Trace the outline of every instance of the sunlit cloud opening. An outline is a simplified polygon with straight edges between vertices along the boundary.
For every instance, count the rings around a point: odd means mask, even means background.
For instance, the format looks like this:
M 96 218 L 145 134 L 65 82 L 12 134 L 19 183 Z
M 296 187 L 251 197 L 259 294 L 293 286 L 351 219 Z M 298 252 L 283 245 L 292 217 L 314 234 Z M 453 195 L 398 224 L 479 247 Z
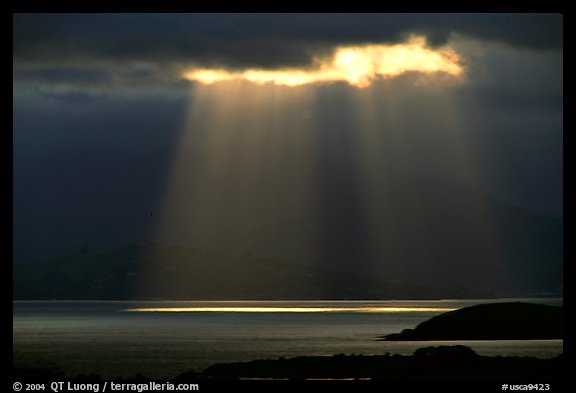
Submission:
M 372 84 L 376 79 L 396 77 L 409 72 L 417 72 L 427 74 L 442 73 L 457 77 L 464 73 L 462 57 L 452 47 L 448 46 L 433 48 L 427 46 L 426 38 L 422 36 L 411 36 L 405 43 L 390 45 L 370 45 L 337 47 L 330 57 L 318 57 L 314 59 L 313 68 L 296 68 L 272 70 L 250 69 L 233 71 L 224 69 L 215 69 L 197 68 L 186 71 L 182 76 L 186 79 L 206 84 L 211 84 L 224 81 L 243 80 L 259 84 L 272 84 L 286 86 L 297 86 L 316 83 L 322 83 L 345 82 L 358 88 L 363 88 Z

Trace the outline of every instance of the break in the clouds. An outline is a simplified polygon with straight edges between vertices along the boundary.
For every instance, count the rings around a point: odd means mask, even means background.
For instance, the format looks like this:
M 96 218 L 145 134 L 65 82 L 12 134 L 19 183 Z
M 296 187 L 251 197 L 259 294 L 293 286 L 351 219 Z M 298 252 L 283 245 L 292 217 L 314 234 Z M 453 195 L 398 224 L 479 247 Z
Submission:
M 456 77 L 463 73 L 460 57 L 450 47 L 446 47 L 434 49 L 428 48 L 425 37 L 412 36 L 406 42 L 390 45 L 370 45 L 351 47 L 339 47 L 329 58 L 315 58 L 315 66 L 302 69 L 286 68 L 275 70 L 252 69 L 236 71 L 231 71 L 220 69 L 192 69 L 183 75 L 187 79 L 207 84 L 233 80 L 244 80 L 259 84 L 270 84 L 289 86 L 299 86 L 308 84 L 337 82 L 344 81 L 350 85 L 361 88 L 371 85 L 375 80 L 383 78 L 393 78 L 411 72 L 417 72 L 427 74 L 445 73 Z

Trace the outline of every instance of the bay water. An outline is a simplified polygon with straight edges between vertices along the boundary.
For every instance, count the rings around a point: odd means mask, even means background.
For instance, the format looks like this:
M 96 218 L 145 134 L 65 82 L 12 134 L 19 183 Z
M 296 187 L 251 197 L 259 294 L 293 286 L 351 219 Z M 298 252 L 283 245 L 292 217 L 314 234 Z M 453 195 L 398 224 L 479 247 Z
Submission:
M 85 301 L 13 301 L 13 363 L 15 367 L 56 367 L 71 375 L 95 373 L 107 378 L 140 374 L 153 378 L 169 378 L 189 370 L 201 371 L 212 364 L 286 357 L 349 354 L 379 355 L 387 353 L 409 355 L 421 347 L 443 345 L 466 345 L 485 356 L 531 356 L 548 359 L 563 352 L 563 340 L 457 341 L 397 342 L 375 341 L 380 336 L 414 327 L 419 323 L 443 312 L 476 304 L 509 301 L 522 301 L 555 305 L 562 305 L 562 299 L 469 299 L 465 300 L 325 301 Z

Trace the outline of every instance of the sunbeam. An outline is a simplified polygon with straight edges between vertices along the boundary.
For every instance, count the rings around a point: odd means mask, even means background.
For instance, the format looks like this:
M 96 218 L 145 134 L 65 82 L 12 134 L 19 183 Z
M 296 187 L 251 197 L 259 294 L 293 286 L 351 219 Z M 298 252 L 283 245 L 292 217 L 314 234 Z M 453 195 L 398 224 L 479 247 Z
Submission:
M 386 213 L 383 207 L 415 200 L 415 191 L 398 185 L 390 174 L 391 167 L 419 171 L 418 163 L 426 162 L 436 170 L 443 165 L 463 171 L 474 169 L 456 129 L 457 115 L 450 104 L 446 90 L 462 82 L 464 60 L 449 47 L 430 49 L 423 37 L 414 37 L 402 44 L 339 48 L 331 59 L 317 60 L 318 70 L 292 74 L 289 79 L 266 71 L 226 74 L 214 70 L 190 71 L 186 77 L 202 82 L 191 86 L 190 109 L 167 186 L 157 237 L 160 244 L 187 245 L 231 255 L 248 255 L 255 251 L 263 256 L 272 255 L 298 263 L 325 293 L 338 292 L 341 279 L 336 274 L 325 278 L 322 269 L 348 270 L 355 265 L 370 279 L 363 284 L 374 289 L 375 296 L 382 291 L 378 283 L 387 273 L 401 270 L 402 251 L 386 245 L 394 238 L 400 216 Z M 405 107 L 422 108 L 421 118 L 435 125 L 429 133 L 438 133 L 436 143 L 445 145 L 443 157 L 413 157 L 418 148 L 411 140 L 427 133 L 422 127 L 414 133 L 413 118 Z M 166 287 L 173 279 L 161 260 L 148 262 L 153 281 L 142 284 L 139 288 Z M 242 271 L 233 278 L 237 285 L 250 286 L 253 281 L 263 279 Z M 309 83 L 345 80 L 349 85 L 305 85 Z M 420 213 L 414 201 L 409 207 L 415 216 Z M 189 274 L 196 275 L 192 261 Z M 408 75 L 407 70 L 420 73 Z

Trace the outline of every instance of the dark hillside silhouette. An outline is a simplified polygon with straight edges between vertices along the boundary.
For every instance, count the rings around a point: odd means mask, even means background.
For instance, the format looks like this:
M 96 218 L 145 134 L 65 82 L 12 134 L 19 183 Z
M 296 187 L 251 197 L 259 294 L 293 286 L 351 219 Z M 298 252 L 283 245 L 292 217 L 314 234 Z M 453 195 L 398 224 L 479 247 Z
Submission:
M 406 329 L 400 333 L 391 334 L 384 337 L 385 341 L 423 341 L 446 340 L 518 340 L 541 339 L 563 339 L 563 308 L 559 307 L 537 304 L 515 302 L 510 303 L 480 304 L 441 314 L 421 323 L 415 329 Z

